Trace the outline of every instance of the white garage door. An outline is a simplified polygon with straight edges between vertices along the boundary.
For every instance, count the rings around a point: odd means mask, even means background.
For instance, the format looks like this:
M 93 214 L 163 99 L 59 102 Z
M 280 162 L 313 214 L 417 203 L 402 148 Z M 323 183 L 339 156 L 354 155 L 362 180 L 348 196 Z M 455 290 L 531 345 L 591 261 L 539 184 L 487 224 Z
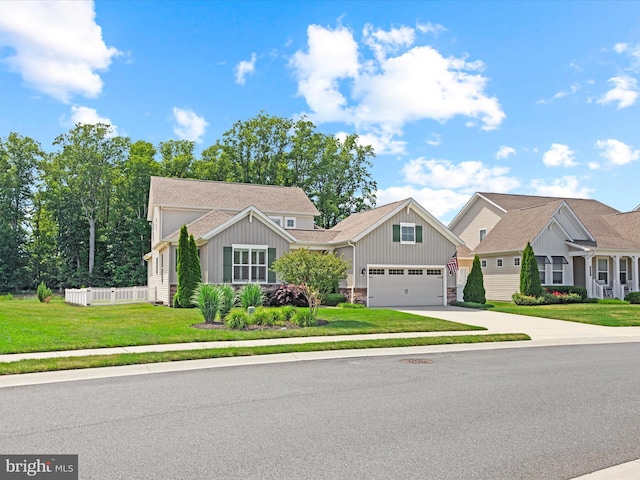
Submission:
M 443 305 L 444 282 L 443 269 L 437 268 L 417 268 L 397 267 L 375 268 L 369 267 L 369 307 L 382 307 L 387 306 L 399 307 L 437 305 Z

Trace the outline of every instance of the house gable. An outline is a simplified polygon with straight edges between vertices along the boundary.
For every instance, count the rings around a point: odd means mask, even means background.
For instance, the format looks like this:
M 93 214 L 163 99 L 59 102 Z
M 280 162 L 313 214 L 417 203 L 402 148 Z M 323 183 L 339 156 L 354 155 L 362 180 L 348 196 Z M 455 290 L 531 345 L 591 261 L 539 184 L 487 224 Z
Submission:
M 476 248 L 480 242 L 482 230 L 485 236 L 493 229 L 505 214 L 506 211 L 480 194 L 476 193 L 448 226 L 465 244 L 468 248 L 472 250 Z

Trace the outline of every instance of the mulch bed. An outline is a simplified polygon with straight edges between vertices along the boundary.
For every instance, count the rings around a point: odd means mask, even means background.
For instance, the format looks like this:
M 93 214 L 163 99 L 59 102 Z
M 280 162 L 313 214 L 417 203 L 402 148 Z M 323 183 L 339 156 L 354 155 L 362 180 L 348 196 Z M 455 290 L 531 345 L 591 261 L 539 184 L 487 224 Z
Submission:
M 265 326 L 263 325 L 249 325 L 243 330 L 281 330 L 298 329 L 302 328 L 295 324 L 288 322 L 284 325 Z M 208 330 L 231 330 L 224 323 L 218 322 L 212 323 L 204 323 L 194 324 L 190 326 L 193 328 Z M 316 326 L 320 326 L 328 324 L 329 322 L 325 320 L 318 319 Z

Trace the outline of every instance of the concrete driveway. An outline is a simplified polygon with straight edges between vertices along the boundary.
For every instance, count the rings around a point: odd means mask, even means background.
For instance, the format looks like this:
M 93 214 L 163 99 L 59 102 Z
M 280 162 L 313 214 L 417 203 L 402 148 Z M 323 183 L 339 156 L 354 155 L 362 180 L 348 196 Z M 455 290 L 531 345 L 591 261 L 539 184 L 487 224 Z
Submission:
M 574 322 L 496 312 L 491 310 L 479 310 L 447 306 L 430 306 L 428 307 L 419 307 L 399 308 L 395 310 L 451 321 L 485 327 L 492 333 L 526 333 L 534 340 L 544 341 L 549 340 L 577 340 L 581 343 L 600 343 L 632 341 L 640 341 L 640 327 L 613 327 L 599 326 Z

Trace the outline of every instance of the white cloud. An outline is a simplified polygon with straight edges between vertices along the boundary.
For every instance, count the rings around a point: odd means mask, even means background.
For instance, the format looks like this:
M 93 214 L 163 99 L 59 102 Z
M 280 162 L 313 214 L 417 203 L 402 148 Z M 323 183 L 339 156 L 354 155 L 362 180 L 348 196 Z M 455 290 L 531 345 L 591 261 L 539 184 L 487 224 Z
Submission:
M 433 133 L 427 138 L 426 143 L 432 146 L 439 146 L 441 143 L 441 135 L 437 133 Z
M 118 135 L 117 128 L 111 121 L 109 118 L 100 116 L 95 109 L 83 106 L 71 106 L 71 124 L 74 125 L 78 123 L 83 124 L 94 124 L 101 123 L 109 125 L 112 127 L 112 133 L 108 136 L 112 137 Z
M 535 195 L 558 197 L 579 198 L 589 198 L 593 190 L 579 185 L 579 180 L 574 176 L 564 176 L 560 178 L 552 180 L 550 184 L 542 180 L 534 180 L 531 182 L 531 186 L 534 190 Z
M 405 181 L 411 184 L 427 186 L 437 189 L 460 189 L 467 193 L 477 191 L 507 192 L 520 186 L 520 182 L 516 178 L 508 176 L 510 168 L 501 166 L 489 167 L 478 161 L 467 161 L 455 164 L 447 160 L 417 158 L 406 163 L 402 169 Z
M 236 83 L 244 86 L 246 76 L 254 73 L 255 71 L 256 54 L 252 52 L 251 60 L 247 61 L 242 61 L 237 64 L 236 69 Z
M 614 46 L 614 51 L 619 54 L 627 50 L 628 49 L 628 45 L 625 43 L 616 43 Z
M 436 24 L 428 22 L 424 24 L 417 23 L 416 28 L 419 32 L 424 33 L 433 33 L 436 37 L 448 30 L 440 24 Z
M 548 151 L 543 154 L 543 162 L 546 166 L 553 167 L 560 167 L 558 166 L 570 167 L 578 164 L 574 161 L 574 152 L 566 145 L 553 143 Z
M 194 112 L 190 110 L 173 107 L 173 116 L 176 123 L 174 127 L 174 133 L 181 139 L 193 141 L 200 143 L 204 134 L 208 124 L 203 117 L 199 116 Z
M 412 186 L 404 186 L 400 187 L 392 187 L 377 191 L 377 205 L 384 205 L 396 201 L 405 199 L 409 197 L 413 198 L 432 214 L 442 221 L 447 214 L 451 217 L 464 206 L 469 199 L 469 194 L 458 193 L 448 189 L 416 188 Z
M 640 150 L 633 150 L 631 147 L 620 141 L 615 139 L 609 139 L 605 140 L 599 140 L 596 142 L 596 146 L 600 151 L 600 156 L 606 159 L 612 166 L 619 166 L 627 164 L 640 158 Z
M 102 78 L 95 72 L 107 70 L 114 56 L 121 54 L 116 48 L 107 46 L 102 39 L 102 30 L 95 20 L 94 2 L 89 0 L 65 1 L 0 1 L 0 47 L 7 47 L 11 53 L 4 58 L 10 69 L 20 74 L 27 85 L 60 101 L 69 102 L 72 95 L 77 94 L 89 97 L 95 97 L 101 93 L 103 86 Z
M 597 170 L 601 168 L 601 165 L 596 162 L 588 162 L 588 165 L 589 169 L 593 170 Z
M 566 96 L 575 94 L 579 89 L 581 84 L 575 83 L 573 84 L 572 84 L 569 90 L 561 91 L 557 92 L 554 96 L 554 98 L 561 98 Z
M 304 97 L 311 111 L 309 116 L 318 123 L 338 121 L 354 125 L 358 130 L 389 135 L 401 135 L 404 124 L 428 118 L 443 122 L 457 116 L 480 120 L 483 131 L 497 128 L 505 117 L 497 98 L 485 95 L 488 79 L 480 73 L 485 65 L 480 61 L 469 61 L 465 58 L 444 57 L 431 46 L 412 46 L 414 41 L 413 30 L 406 26 L 385 31 L 366 26 L 363 43 L 372 50 L 375 58 L 366 60 L 350 30 L 342 26 L 331 29 L 312 24 L 307 30 L 308 44 L 307 51 L 297 51 L 289 62 L 298 83 L 298 94 Z
M 628 107 L 634 104 L 638 97 L 637 83 L 636 79 L 627 75 L 621 75 L 623 76 L 612 77 L 607 81 L 615 86 L 609 91 L 598 99 L 596 103 L 605 104 L 616 102 L 618 102 L 617 109 L 620 109 Z
M 496 154 L 496 158 L 499 159 L 504 159 L 508 158 L 509 155 L 513 155 L 516 154 L 516 150 L 513 148 L 508 146 L 502 145 L 499 149 Z

